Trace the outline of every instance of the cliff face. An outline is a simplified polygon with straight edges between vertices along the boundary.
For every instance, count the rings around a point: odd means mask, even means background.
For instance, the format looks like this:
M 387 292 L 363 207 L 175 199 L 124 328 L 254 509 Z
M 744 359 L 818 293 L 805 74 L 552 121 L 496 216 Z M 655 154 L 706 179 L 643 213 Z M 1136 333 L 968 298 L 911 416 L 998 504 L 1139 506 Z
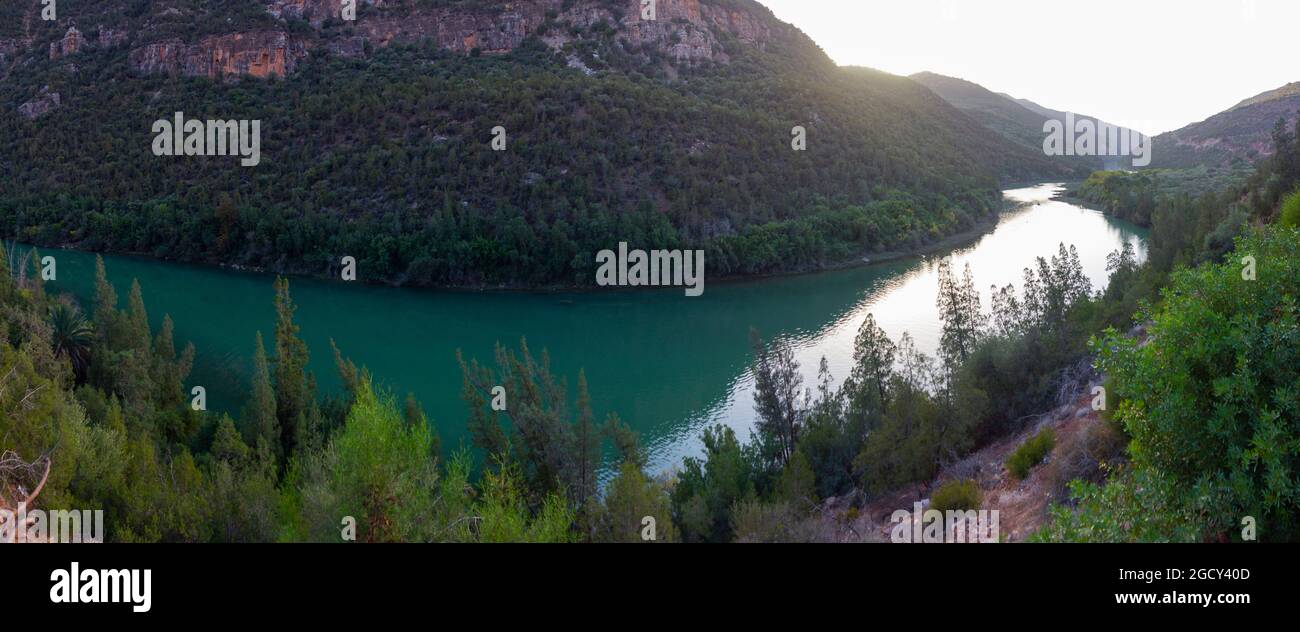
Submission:
M 123 44 L 128 40 L 128 34 L 125 30 L 119 29 L 113 29 L 100 26 L 97 40 L 100 47 L 108 48 Z
M 85 39 L 75 26 L 71 26 L 68 30 L 63 38 L 51 43 L 49 49 L 49 59 L 54 60 L 74 54 L 80 51 L 85 45 Z
M 20 105 L 17 111 L 23 116 L 29 119 L 35 119 L 45 115 L 57 108 L 62 104 L 59 92 L 51 92 L 48 86 L 44 86 L 40 92 L 35 98 Z
M 507 52 L 517 47 L 544 22 L 547 10 L 555 10 L 561 3 L 547 0 L 507 4 L 501 11 L 449 8 L 416 12 L 406 16 L 383 16 L 358 19 L 355 28 L 362 40 L 378 48 L 395 43 L 412 44 L 427 40 L 434 40 L 440 48 L 466 54 L 475 49 L 485 52 Z
M 267 12 L 276 18 L 308 20 L 314 27 L 320 28 L 324 21 L 331 18 L 339 19 L 342 6 L 342 0 L 273 0 L 266 5 Z M 374 2 L 362 2 L 373 6 Z
M 292 73 L 298 61 L 319 47 L 342 56 L 362 56 L 365 50 L 397 44 L 418 44 L 431 41 L 444 50 L 460 53 L 508 53 L 536 33 L 555 50 L 582 38 L 594 28 L 612 28 L 615 38 L 628 50 L 656 49 L 678 63 L 727 62 L 719 36 L 722 32 L 746 44 L 761 46 L 787 28 L 753 10 L 721 7 L 694 0 L 658 0 L 655 20 L 641 20 L 641 0 L 622 0 L 612 3 L 599 0 L 533 0 L 435 8 L 408 6 L 400 0 L 362 0 L 357 20 L 341 31 L 325 27 L 340 24 L 342 0 L 273 0 L 265 6 L 269 15 L 279 21 L 302 20 L 312 25 L 315 37 L 284 29 L 210 36 L 193 43 L 169 38 L 134 47 L 129 56 L 131 67 L 139 73 L 164 73 L 223 78 L 239 76 L 270 77 Z
M 214 79 L 244 75 L 262 78 L 269 77 L 282 77 L 292 72 L 299 60 L 308 54 L 308 46 L 305 41 L 292 37 L 281 31 L 242 33 L 206 37 L 192 45 L 177 39 L 166 40 L 131 49 L 128 57 L 131 68 L 142 73 L 161 73 L 208 77 Z
M 125 43 L 129 34 L 124 30 L 99 27 L 97 37 L 89 38 L 74 25 L 69 27 L 63 36 L 49 44 L 49 59 L 56 60 L 71 56 L 93 47 L 108 48 Z M 0 40 L 0 63 L 24 51 L 30 46 L 30 41 L 23 39 Z
M 633 0 L 629 18 L 623 23 L 628 27 L 626 40 L 637 45 L 649 45 L 668 54 L 676 60 L 690 63 L 701 60 L 727 61 L 716 33 L 726 33 L 747 44 L 761 46 L 776 35 L 766 21 L 752 12 L 702 4 L 697 0 L 660 0 L 655 21 L 642 20 L 638 1 Z

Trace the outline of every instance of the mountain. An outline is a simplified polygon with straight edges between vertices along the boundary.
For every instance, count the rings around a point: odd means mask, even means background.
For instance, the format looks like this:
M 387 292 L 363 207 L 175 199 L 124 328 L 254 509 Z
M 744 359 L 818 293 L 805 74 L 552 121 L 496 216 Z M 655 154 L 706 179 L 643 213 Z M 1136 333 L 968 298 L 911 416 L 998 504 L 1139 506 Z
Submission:
M 999 182 L 1061 176 L 1063 167 L 1031 149 L 1008 142 L 910 79 L 862 68 L 837 67 L 806 35 L 751 0 L 658 0 L 655 20 L 642 19 L 639 0 L 362 0 L 355 20 L 341 20 L 341 0 L 60 0 L 56 22 L 39 20 L 39 3 L 4 3 L 0 57 L 0 233 L 24 241 L 307 274 L 332 274 L 343 256 L 355 256 L 362 279 L 423 285 L 516 286 L 591 284 L 595 252 L 625 241 L 644 248 L 704 248 L 710 276 L 810 269 L 859 258 L 866 252 L 917 247 L 987 220 L 1000 207 Z M 179 114 L 198 121 L 259 122 L 261 159 L 252 167 L 231 156 L 160 156 L 155 124 Z M 792 149 L 797 126 L 806 132 L 806 152 Z
M 1044 107 L 1026 99 L 1019 99 L 1003 93 L 997 93 L 970 81 L 929 72 L 920 72 L 909 77 L 926 86 L 951 104 L 1011 141 L 1042 153 L 1045 136 L 1044 125 L 1048 120 L 1065 121 L 1068 113 Z M 1110 169 L 1125 168 L 1126 157 L 1090 157 L 1060 156 L 1053 159 L 1085 173 L 1093 169 Z M 1074 113 L 1075 120 L 1091 120 L 1095 126 L 1104 123 L 1092 116 Z
M 1253 163 L 1272 154 L 1274 145 L 1272 133 L 1278 120 L 1285 120 L 1289 130 L 1293 129 L 1300 109 L 1300 82 L 1296 82 L 1242 101 L 1231 108 L 1207 119 L 1155 137 L 1154 141 L 1152 166 L 1165 168 L 1220 167 Z
M 1008 97 L 991 91 L 978 84 L 964 80 L 928 72 L 920 72 L 909 77 L 929 88 L 945 100 L 995 131 L 1020 144 L 1041 150 L 1044 135 L 1043 124 L 1048 117 L 1031 110 Z

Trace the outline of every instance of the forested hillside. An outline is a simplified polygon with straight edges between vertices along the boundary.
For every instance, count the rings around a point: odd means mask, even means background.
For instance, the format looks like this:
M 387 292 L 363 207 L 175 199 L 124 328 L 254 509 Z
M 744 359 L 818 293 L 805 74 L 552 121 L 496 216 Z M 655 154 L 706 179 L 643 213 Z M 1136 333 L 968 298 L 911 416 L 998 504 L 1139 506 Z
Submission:
M 911 248 L 968 227 L 998 208 L 997 182 L 1059 174 L 1040 154 L 1012 145 L 908 79 L 864 69 L 837 67 L 807 38 L 753 1 L 663 0 L 655 24 L 639 20 L 635 2 L 537 0 L 512 3 L 407 2 L 363 3 L 355 24 L 338 21 L 329 2 L 66 2 L 56 24 L 11 12 L 0 95 L 0 222 L 5 235 L 23 241 L 324 275 L 345 255 L 357 257 L 363 279 L 413 284 L 498 285 L 589 284 L 596 251 L 625 240 L 647 247 L 706 247 L 710 276 L 816 268 L 878 250 Z M 151 123 L 180 111 L 193 118 L 261 120 L 261 164 L 246 168 L 230 157 L 161 157 L 151 154 Z M 792 128 L 807 130 L 807 151 L 792 150 Z M 496 126 L 506 129 L 506 150 L 490 147 Z
M 930 72 L 915 73 L 910 78 L 928 87 L 951 104 L 1010 140 L 1034 151 L 1042 152 L 1045 137 L 1044 124 L 1051 119 L 1063 123 L 1067 120 L 1067 113 L 1046 108 L 1028 100 L 1015 98 L 1002 93 L 996 93 L 976 83 Z M 1100 168 L 1119 168 L 1126 160 L 1116 156 L 1056 156 L 1051 159 L 1065 167 L 1085 172 Z M 1083 114 L 1075 114 L 1076 120 L 1091 120 L 1096 125 L 1100 125 L 1099 119 Z
M 1300 84 L 1294 83 L 1244 100 L 1231 108 L 1207 119 L 1155 137 L 1152 166 L 1164 168 L 1215 167 L 1231 167 L 1238 164 L 1253 164 L 1271 155 L 1275 146 L 1276 125 L 1282 119 L 1281 129 L 1285 130 L 1296 122 L 1296 115 L 1300 107 Z

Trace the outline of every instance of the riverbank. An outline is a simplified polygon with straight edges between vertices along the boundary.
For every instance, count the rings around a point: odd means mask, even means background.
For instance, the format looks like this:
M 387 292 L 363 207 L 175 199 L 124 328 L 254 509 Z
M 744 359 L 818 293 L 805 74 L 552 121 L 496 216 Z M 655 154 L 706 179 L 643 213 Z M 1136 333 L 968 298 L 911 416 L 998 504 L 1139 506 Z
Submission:
M 534 285 L 488 284 L 462 285 L 407 285 L 400 280 L 370 280 L 359 276 L 356 281 L 344 281 L 333 275 L 321 274 L 293 268 L 276 270 L 240 264 L 184 261 L 141 252 L 103 251 L 84 250 L 72 243 L 50 244 L 33 244 L 21 242 L 10 242 L 6 244 L 29 248 L 65 250 L 97 255 L 104 254 L 162 262 L 167 264 L 206 267 L 232 271 L 310 279 L 328 283 L 351 284 L 454 293 L 556 294 L 600 292 L 610 290 L 593 285 L 561 284 Z M 868 252 L 857 256 L 816 266 L 806 266 L 771 273 L 706 277 L 705 285 L 725 284 L 729 285 L 764 281 L 779 278 L 794 277 L 897 262 L 967 245 L 992 232 L 997 226 L 1002 215 L 1026 203 L 1007 204 L 994 216 L 943 238 L 911 249 Z M 633 291 L 660 292 L 678 289 L 661 287 L 645 288 L 617 287 L 621 291 Z
M 541 284 L 486 283 L 421 285 L 406 283 L 406 272 L 391 278 L 367 278 L 363 270 L 353 282 L 340 279 L 341 264 L 331 264 L 324 273 L 299 265 L 290 264 L 277 267 L 267 267 L 208 260 L 184 260 L 143 251 L 83 249 L 80 242 L 38 243 L 13 242 L 24 247 L 49 248 L 139 258 L 174 264 L 208 267 L 243 272 L 280 275 L 292 278 L 307 278 L 321 281 L 446 292 L 491 293 L 527 293 L 546 294 L 609 291 L 592 283 L 582 284 L 565 282 Z M 841 270 L 896 262 L 966 245 L 993 231 L 1004 214 L 1024 204 L 1004 198 L 1000 209 L 982 218 L 967 228 L 948 234 L 941 238 L 909 248 L 865 252 L 841 259 L 806 265 L 792 266 L 778 271 L 755 274 L 729 274 L 706 277 L 706 285 L 743 283 Z M 664 287 L 638 289 L 639 291 L 667 291 Z M 620 286 L 619 290 L 638 290 Z M 1042 185 L 1034 184 L 1026 188 Z

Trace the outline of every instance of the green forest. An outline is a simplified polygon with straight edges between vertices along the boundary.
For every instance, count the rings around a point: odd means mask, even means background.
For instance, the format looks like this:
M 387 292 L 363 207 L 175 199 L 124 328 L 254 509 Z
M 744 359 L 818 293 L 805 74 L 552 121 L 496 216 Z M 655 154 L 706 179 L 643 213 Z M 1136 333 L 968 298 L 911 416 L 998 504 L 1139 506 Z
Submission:
M 998 181 L 1057 176 L 1061 169 L 1035 152 L 1009 144 L 910 80 L 871 70 L 837 67 L 806 37 L 775 39 L 762 49 L 722 36 L 729 62 L 673 65 L 655 49 L 628 50 L 612 26 L 579 32 L 563 51 L 549 48 L 536 35 L 508 55 L 465 55 L 438 50 L 433 43 L 374 48 L 365 59 L 335 57 L 319 48 L 287 78 L 226 80 L 139 74 L 130 69 L 127 47 L 91 48 L 68 60 L 33 59 L 12 66 L 0 88 L 0 101 L 16 107 L 47 86 L 60 93 L 63 105 L 41 119 L 0 118 L 0 234 L 18 241 L 309 275 L 332 275 L 342 256 L 354 256 L 364 281 L 425 286 L 582 286 L 594 283 L 594 253 L 624 240 L 641 248 L 704 248 L 714 277 L 816 269 L 882 251 L 911 250 L 988 220 L 1000 207 Z M 177 112 L 199 119 L 261 120 L 261 165 L 247 169 L 228 157 L 160 157 L 152 155 L 150 125 Z M 291 21 L 323 41 L 344 36 L 347 27 L 332 25 L 317 33 L 299 21 Z M 791 150 L 793 127 L 807 129 L 807 151 Z M 496 125 L 507 130 L 505 151 L 490 148 Z M 264 17 L 229 22 L 226 28 L 259 28 Z M 580 57 L 587 71 L 569 66 Z
M 737 321 L 752 343 L 754 433 L 743 438 L 725 424 L 702 429 L 703 452 L 653 472 L 640 439 L 616 413 L 596 419 L 585 373 L 557 375 L 548 350 L 502 340 L 491 357 L 458 356 L 469 445 L 444 445 L 415 396 L 394 391 L 338 347 L 310 349 L 300 334 L 291 275 L 333 275 L 342 256 L 354 256 L 364 281 L 422 286 L 522 287 L 590 285 L 597 251 L 622 241 L 641 248 L 704 248 L 712 277 L 819 269 L 876 252 L 914 250 L 998 217 L 1000 184 L 1069 175 L 1031 151 L 1015 147 L 910 80 L 866 69 L 838 67 L 803 36 L 754 47 L 723 37 L 729 62 L 674 65 L 653 49 L 628 50 L 608 24 L 579 32 L 559 51 L 534 36 L 509 54 L 451 54 L 431 44 L 389 46 L 349 59 L 317 51 L 285 79 L 213 79 L 135 75 L 125 48 L 92 48 L 70 62 L 37 55 L 2 68 L 0 102 L 14 109 L 47 85 L 63 94 L 63 105 L 43 118 L 0 117 L 0 235 L 14 240 L 0 248 L 0 491 L 7 499 L 47 465 L 39 506 L 103 508 L 110 542 L 341 542 L 448 542 L 778 542 L 819 540 L 823 500 L 853 498 L 836 520 L 850 518 L 869 500 L 920 484 L 938 509 L 978 509 L 981 490 L 972 478 L 934 481 L 947 465 L 1029 430 L 1025 421 L 1056 406 L 1061 382 L 1086 369 L 1104 377 L 1106 412 L 1072 455 L 1053 465 L 1053 507 L 1030 541 L 1236 542 L 1243 517 L 1257 520 L 1262 541 L 1300 540 L 1300 127 L 1279 122 L 1272 134 L 1273 154 L 1253 167 L 1093 173 L 1069 195 L 1150 230 L 1144 259 L 1128 247 L 1110 254 L 1106 289 L 1092 288 L 1075 247 L 1061 242 L 1053 256 L 1026 261 L 1021 284 L 996 288 L 983 306 L 972 269 L 940 264 L 935 302 L 942 326 L 937 355 L 922 354 L 908 334 L 894 340 L 869 316 L 854 337 L 851 370 L 837 386 L 823 358 L 816 383 L 805 384 L 791 344 Z M 253 356 L 246 401 L 230 414 L 196 409 L 189 379 L 197 350 L 177 339 L 171 318 L 150 319 L 147 286 L 114 287 L 100 258 L 92 301 L 55 293 L 41 281 L 39 248 L 53 245 L 277 272 L 265 296 L 275 327 L 242 342 Z M 232 159 L 153 157 L 150 123 L 180 110 L 192 117 L 261 120 L 262 164 L 250 170 Z M 257 3 L 229 0 L 198 21 L 159 20 L 151 36 L 188 38 L 273 24 Z M 1004 463 L 1017 480 L 1043 465 L 1058 443 L 1050 427 L 1019 441 Z M 147 0 L 108 3 L 106 26 L 133 25 L 155 7 Z M 343 389 L 323 390 L 308 366 L 313 353 L 330 356 Z M 309 39 L 347 36 L 349 26 L 290 21 L 287 28 Z M 6 3 L 0 35 L 17 36 L 23 17 Z M 791 150 L 793 126 L 808 130 L 808 151 Z M 506 151 L 489 147 L 498 124 L 508 131 Z M 61 36 L 61 27 L 36 25 L 42 44 Z M 508 411 L 492 405 L 497 385 L 510 395 Z M 542 30 L 574 28 L 549 18 Z
M 99 265 L 94 304 L 84 311 L 72 297 L 47 295 L 36 269 L 37 251 L 9 250 L 0 280 L 3 433 L 18 456 L 52 463 L 42 505 L 105 507 L 111 541 L 339 541 L 343 516 L 354 517 L 361 541 L 642 541 L 649 516 L 658 542 L 797 541 L 816 539 L 812 520 L 820 500 L 859 488 L 869 496 L 931 478 L 945 464 L 1018 429 L 1013 421 L 1051 405 L 1054 375 L 1083 358 L 1094 357 L 1115 404 L 1096 438 L 1108 456 L 1069 473 L 1069 495 L 1034 539 L 1180 541 L 1231 539 L 1237 516 L 1252 515 L 1268 526 L 1265 539 L 1292 540 L 1298 451 L 1281 437 L 1295 435 L 1300 391 L 1295 297 L 1300 275 L 1300 192 L 1279 196 L 1279 208 L 1254 212 L 1254 183 L 1300 184 L 1295 134 L 1279 134 L 1279 152 L 1240 190 L 1187 199 L 1162 197 L 1153 211 L 1149 257 L 1140 264 L 1128 247 L 1112 255 L 1108 288 L 1094 293 L 1071 246 L 1026 268 L 1023 285 L 998 289 L 989 310 L 982 310 L 971 272 L 941 268 L 937 301 L 943 325 L 939 357 L 921 355 L 907 336 L 894 342 L 868 317 L 853 343 L 854 369 L 838 389 L 827 378 L 805 388 L 788 344 L 766 342 L 753 330 L 756 433 L 745 443 L 724 425 L 703 432 L 704 455 L 688 458 L 669 476 L 648 472 L 639 439 L 615 415 L 595 420 L 584 375 L 577 374 L 576 398 L 568 398 L 567 377 L 552 374 L 547 350 L 537 354 L 523 341 L 486 359 L 462 358 L 463 392 L 475 452 L 441 446 L 416 399 L 391 393 L 336 347 L 329 350 L 346 389 L 335 395 L 318 393 L 295 322 L 288 280 L 278 279 L 267 299 L 277 318 L 274 331 L 256 335 L 249 401 L 237 416 L 194 410 L 184 385 L 195 349 L 176 345 L 170 319 L 151 331 L 142 287 L 134 283 L 123 302 Z M 1025 472 L 1051 450 L 1051 435 L 1039 435 L 1018 450 L 1013 470 Z M 936 491 L 935 500 L 951 507 L 979 506 L 970 489 L 955 484 Z M 491 408 L 491 384 L 512 393 L 509 413 Z M 1136 317 L 1152 335 L 1140 346 L 1122 332 Z M 601 455 L 608 446 L 617 456 L 601 486 Z M 1240 261 L 1248 255 L 1257 263 L 1247 281 Z

